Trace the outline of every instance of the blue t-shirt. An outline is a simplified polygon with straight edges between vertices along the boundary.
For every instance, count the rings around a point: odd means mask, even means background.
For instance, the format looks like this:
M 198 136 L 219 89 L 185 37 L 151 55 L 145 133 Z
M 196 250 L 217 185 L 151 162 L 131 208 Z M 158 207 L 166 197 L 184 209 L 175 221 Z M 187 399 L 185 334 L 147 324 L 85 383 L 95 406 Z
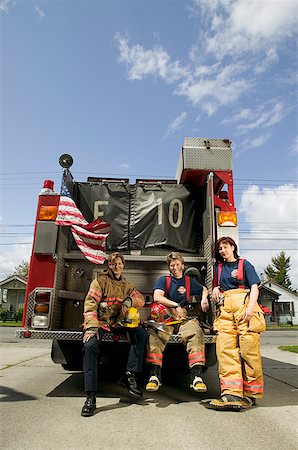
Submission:
M 233 262 L 224 262 L 222 265 L 222 270 L 220 279 L 220 283 L 219 283 L 221 290 L 225 291 L 231 289 L 237 289 L 239 284 L 238 281 L 238 261 Z M 254 284 L 260 284 L 260 280 L 253 266 L 246 260 L 244 260 L 244 288 L 249 289 Z M 216 285 L 218 285 L 218 263 L 215 264 L 214 270 L 214 274 L 216 282 Z
M 187 302 L 186 295 L 186 288 L 185 277 L 178 279 L 170 275 L 171 281 L 169 288 L 169 291 L 166 296 L 168 298 L 173 301 L 177 302 L 180 306 L 184 306 Z M 203 286 L 192 277 L 190 277 L 190 295 L 201 295 L 203 290 Z M 161 276 L 157 281 L 154 287 L 154 290 L 158 289 L 166 292 L 166 276 Z

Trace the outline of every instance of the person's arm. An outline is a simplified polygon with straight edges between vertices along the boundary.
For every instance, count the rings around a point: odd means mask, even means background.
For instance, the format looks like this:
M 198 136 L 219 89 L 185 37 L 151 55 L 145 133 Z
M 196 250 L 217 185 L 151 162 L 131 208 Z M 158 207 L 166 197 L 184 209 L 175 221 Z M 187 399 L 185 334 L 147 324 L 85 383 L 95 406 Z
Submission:
M 251 287 L 249 301 L 245 312 L 244 319 L 245 322 L 249 322 L 251 319 L 252 318 L 255 305 L 258 299 L 259 293 L 258 285 L 257 284 L 253 284 Z
M 164 291 L 161 289 L 156 289 L 154 290 L 153 299 L 154 301 L 163 305 L 167 307 L 173 308 L 176 310 L 177 314 L 178 317 L 182 317 L 184 316 L 184 312 L 182 308 L 180 307 L 178 303 L 165 297 L 165 291 Z
M 203 285 L 203 289 L 202 296 L 201 305 L 203 312 L 207 312 L 209 308 L 208 293 L 208 289 L 204 286 Z
M 212 301 L 215 302 L 219 302 L 221 294 L 220 288 L 221 287 L 217 286 L 213 288 L 212 295 Z
M 130 307 L 134 307 L 138 309 L 140 309 L 144 306 L 145 302 L 145 300 L 142 294 L 133 287 L 132 287 L 129 294 L 124 300 L 122 304 L 121 311 L 123 315 L 127 315 L 128 311 Z
M 97 280 L 93 280 L 90 285 L 90 287 L 84 303 L 84 333 L 83 342 L 86 342 L 94 336 L 98 334 L 98 318 L 97 313 L 98 305 L 102 297 L 102 293 L 99 284 Z

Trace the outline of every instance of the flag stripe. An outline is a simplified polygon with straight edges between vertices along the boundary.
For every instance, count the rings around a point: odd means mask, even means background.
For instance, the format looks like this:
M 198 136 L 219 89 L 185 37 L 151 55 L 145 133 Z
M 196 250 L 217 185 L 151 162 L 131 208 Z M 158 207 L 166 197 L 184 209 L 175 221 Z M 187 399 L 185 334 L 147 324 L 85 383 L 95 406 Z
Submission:
M 56 225 L 65 226 L 70 226 L 73 237 L 78 247 L 83 253 L 87 259 L 96 264 L 103 264 L 107 256 L 105 253 L 107 236 L 110 231 L 110 225 L 98 219 L 90 223 L 87 222 L 81 212 L 77 207 L 66 185 L 66 172 L 65 172 L 62 180 L 60 202 L 59 201 L 58 214 L 56 220 Z

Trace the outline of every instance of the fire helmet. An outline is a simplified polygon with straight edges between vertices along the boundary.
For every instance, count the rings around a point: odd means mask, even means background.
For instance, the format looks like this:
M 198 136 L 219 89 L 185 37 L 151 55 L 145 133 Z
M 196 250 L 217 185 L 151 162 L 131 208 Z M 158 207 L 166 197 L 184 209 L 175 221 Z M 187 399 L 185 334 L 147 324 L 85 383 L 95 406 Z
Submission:
M 137 328 L 140 324 L 140 313 L 138 309 L 134 307 L 130 307 L 126 316 L 124 317 L 122 316 L 119 322 L 119 325 L 123 326 L 121 327 L 132 328 Z

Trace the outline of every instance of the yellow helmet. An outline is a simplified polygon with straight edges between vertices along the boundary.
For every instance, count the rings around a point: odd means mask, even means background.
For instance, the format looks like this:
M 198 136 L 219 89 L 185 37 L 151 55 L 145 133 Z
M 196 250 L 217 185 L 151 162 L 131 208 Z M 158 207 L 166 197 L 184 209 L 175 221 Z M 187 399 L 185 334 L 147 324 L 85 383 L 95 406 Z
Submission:
M 134 307 L 130 307 L 128 311 L 128 314 L 124 317 L 122 316 L 119 322 L 119 325 L 123 326 L 121 327 L 133 328 L 137 328 L 140 324 L 140 313 L 138 309 Z

